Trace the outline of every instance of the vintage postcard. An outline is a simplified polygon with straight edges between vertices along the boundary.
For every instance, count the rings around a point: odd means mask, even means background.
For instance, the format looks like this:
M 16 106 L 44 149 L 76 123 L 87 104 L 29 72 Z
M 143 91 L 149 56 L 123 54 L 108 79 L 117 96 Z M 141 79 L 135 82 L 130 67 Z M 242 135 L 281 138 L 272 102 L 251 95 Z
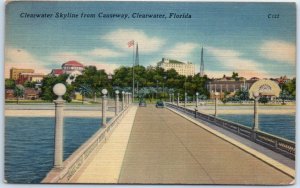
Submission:
M 11 183 L 112 184 L 189 184 L 212 185 L 289 185 L 295 183 L 296 50 L 296 3 L 230 2 L 123 2 L 39 1 L 8 1 L 5 10 L 5 156 L 4 182 Z

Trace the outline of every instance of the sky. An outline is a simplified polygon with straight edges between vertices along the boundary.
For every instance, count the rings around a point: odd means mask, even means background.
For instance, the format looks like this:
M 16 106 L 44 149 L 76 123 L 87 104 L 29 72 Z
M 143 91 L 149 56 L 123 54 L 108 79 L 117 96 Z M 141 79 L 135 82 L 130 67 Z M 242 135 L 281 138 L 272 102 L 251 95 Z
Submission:
M 193 62 L 196 66 L 196 73 L 200 71 L 201 48 L 204 47 L 204 71 L 210 78 L 214 77 L 231 76 L 232 72 L 238 72 L 240 76 L 248 78 L 255 76 L 261 78 L 279 77 L 285 75 L 289 77 L 295 77 L 296 73 L 296 9 L 294 3 L 214 3 L 134 2 L 16 2 L 7 4 L 6 11 L 5 42 L 5 78 L 9 77 L 9 71 L 10 67 L 23 68 L 34 68 L 35 72 L 49 74 L 53 68 L 60 68 L 62 64 L 70 60 L 76 60 L 85 65 L 93 65 L 100 69 L 104 69 L 109 73 L 121 66 L 133 66 L 133 47 L 128 48 L 127 43 L 133 39 L 139 46 L 139 64 L 145 66 L 155 66 L 163 57 L 186 62 Z M 133 18 L 132 13 L 147 14 L 161 14 L 167 18 Z M 98 12 L 106 14 L 128 14 L 130 18 L 98 18 Z M 53 14 L 51 18 L 27 18 L 21 17 L 21 13 L 36 14 Z M 79 14 L 78 18 L 55 18 L 56 13 L 71 14 Z M 169 18 L 170 13 L 190 15 L 192 18 Z M 88 14 L 95 14 L 96 18 L 81 18 L 81 13 Z

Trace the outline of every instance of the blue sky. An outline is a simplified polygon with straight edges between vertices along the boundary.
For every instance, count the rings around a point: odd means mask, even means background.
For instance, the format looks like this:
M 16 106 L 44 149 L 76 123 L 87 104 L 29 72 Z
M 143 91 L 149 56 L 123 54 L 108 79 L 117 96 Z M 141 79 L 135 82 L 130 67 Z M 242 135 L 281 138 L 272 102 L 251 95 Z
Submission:
M 204 47 L 205 72 L 210 77 L 218 77 L 224 74 L 229 75 L 234 71 L 238 72 L 242 76 L 248 77 L 257 76 L 262 78 L 267 77 L 276 77 L 284 75 L 291 77 L 295 76 L 296 52 L 296 11 L 294 3 L 175 3 L 167 2 L 163 3 L 155 2 L 151 3 L 141 2 L 71 2 L 15 2 L 8 5 L 6 9 L 6 42 L 5 60 L 6 78 L 8 74 L 8 70 L 12 67 L 25 68 L 35 68 L 37 72 L 49 73 L 52 68 L 60 68 L 61 64 L 69 60 L 76 60 L 86 65 L 93 65 L 111 72 L 116 68 L 123 65 L 132 66 L 132 49 L 127 47 L 127 41 L 134 40 L 139 43 L 140 64 L 145 66 L 154 65 L 163 57 L 196 63 L 196 74 L 199 70 L 201 47 Z M 168 17 L 170 13 L 187 13 L 191 15 L 191 19 L 176 19 L 172 18 L 164 19 L 141 19 L 98 18 L 97 14 L 101 12 L 106 13 L 120 13 L 132 15 L 132 13 L 148 14 L 164 14 Z M 56 12 L 77 14 L 86 13 L 96 13 L 96 18 L 20 18 L 21 13 L 37 14 L 42 13 L 55 14 Z M 279 14 L 279 18 L 268 18 L 269 14 L 275 15 Z

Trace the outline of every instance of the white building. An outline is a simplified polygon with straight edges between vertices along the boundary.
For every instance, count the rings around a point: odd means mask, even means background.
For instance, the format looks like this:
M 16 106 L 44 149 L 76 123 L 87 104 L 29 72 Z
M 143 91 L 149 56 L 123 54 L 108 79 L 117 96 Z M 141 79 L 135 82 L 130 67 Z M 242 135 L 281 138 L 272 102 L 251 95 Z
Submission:
M 190 62 L 186 63 L 175 60 L 171 60 L 164 58 L 162 58 L 162 61 L 158 62 L 157 66 L 164 68 L 166 70 L 174 69 L 179 75 L 192 76 L 195 74 L 195 65 Z

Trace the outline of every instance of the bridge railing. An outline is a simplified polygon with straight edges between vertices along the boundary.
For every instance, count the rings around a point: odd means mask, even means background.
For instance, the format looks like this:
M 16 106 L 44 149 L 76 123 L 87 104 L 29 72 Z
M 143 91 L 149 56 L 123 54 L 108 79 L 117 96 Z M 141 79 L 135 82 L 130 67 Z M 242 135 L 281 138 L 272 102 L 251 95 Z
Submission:
M 175 105 L 170 103 L 166 103 L 167 107 L 168 107 L 172 108 L 189 115 L 202 120 L 213 124 L 223 128 L 238 135 L 250 140 L 265 147 L 283 155 L 294 160 L 295 160 L 295 142 L 261 131 L 255 131 L 248 127 L 244 125 L 226 120 L 221 118 L 199 112 L 195 110 L 190 109 L 180 106 Z
M 128 111 L 128 107 L 124 107 L 126 108 L 123 110 L 117 115 L 110 119 L 105 128 L 101 129 L 100 129 L 90 138 L 83 144 L 67 159 L 63 162 L 63 168 L 59 169 L 55 168 L 52 169 L 42 181 L 42 183 L 58 183 L 67 182 L 71 179 L 84 163 L 89 156 L 90 156 L 93 151 L 99 148 L 104 144 L 106 140 L 111 134 L 113 130 L 118 124 L 119 122 Z

